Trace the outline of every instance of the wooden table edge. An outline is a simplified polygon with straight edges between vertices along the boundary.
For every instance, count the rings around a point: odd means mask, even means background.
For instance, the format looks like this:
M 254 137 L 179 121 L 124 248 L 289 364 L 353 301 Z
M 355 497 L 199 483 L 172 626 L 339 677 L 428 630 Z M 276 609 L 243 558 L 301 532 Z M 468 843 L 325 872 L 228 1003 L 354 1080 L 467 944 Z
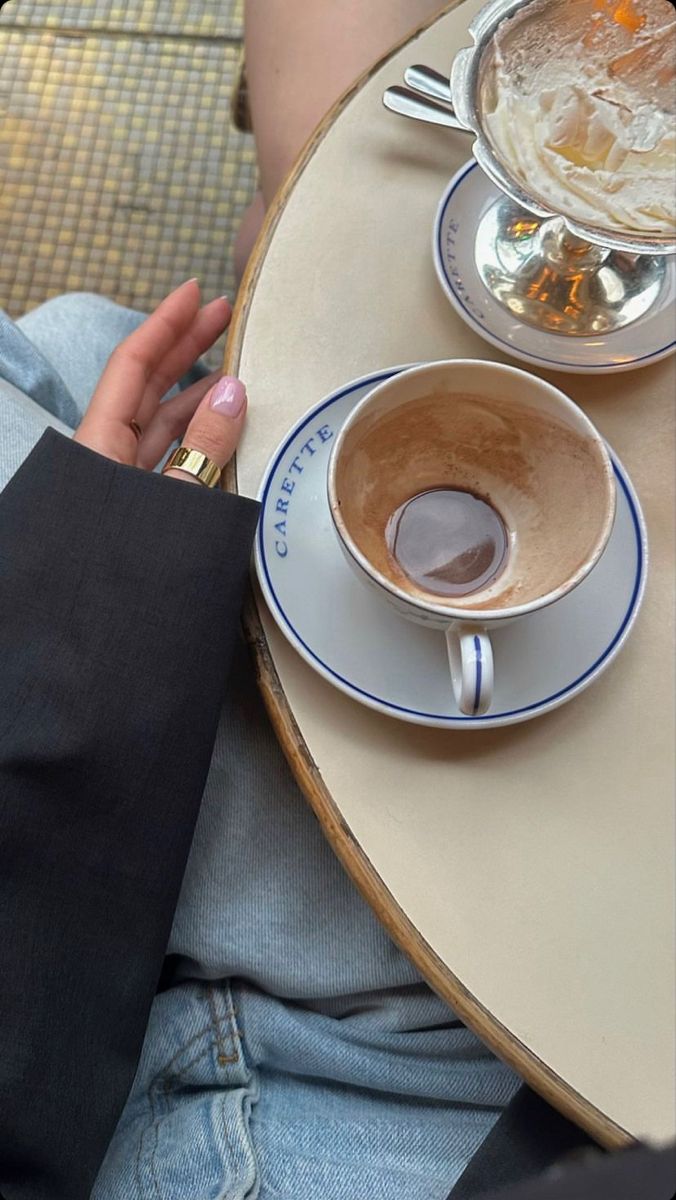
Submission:
M 557 1075 L 482 1005 L 451 971 L 413 925 L 373 867 L 330 794 L 296 722 L 279 679 L 252 590 L 247 600 L 243 616 L 244 630 L 254 658 L 257 680 L 269 715 L 292 772 L 311 805 L 336 855 L 382 924 L 433 989 L 481 1039 L 547 1101 L 610 1150 L 627 1146 L 636 1140 Z M 225 353 L 224 371 L 237 376 L 250 308 L 268 250 L 287 200 L 306 166 L 343 109 L 379 69 L 413 39 L 447 13 L 460 6 L 465 0 L 450 0 L 439 12 L 416 28 L 356 80 L 329 111 L 314 132 L 269 207 L 266 219 L 255 245 L 237 295 Z M 238 492 L 236 462 L 230 463 L 223 482 L 227 490 Z

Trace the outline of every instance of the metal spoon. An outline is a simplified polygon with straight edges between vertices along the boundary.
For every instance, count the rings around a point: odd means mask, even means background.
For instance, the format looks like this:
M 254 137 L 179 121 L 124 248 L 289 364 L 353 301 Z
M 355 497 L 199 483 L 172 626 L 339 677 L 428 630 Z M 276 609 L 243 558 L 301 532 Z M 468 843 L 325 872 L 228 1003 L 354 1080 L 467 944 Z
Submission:
M 458 120 L 450 109 L 431 99 L 424 98 L 409 89 L 399 86 L 394 86 L 387 89 L 383 96 L 383 102 L 386 108 L 398 114 L 425 122 L 469 132 Z
M 423 65 L 414 65 L 406 68 L 404 72 L 404 81 L 410 89 L 434 100 L 447 104 L 453 109 L 453 105 L 449 79 L 439 72 Z

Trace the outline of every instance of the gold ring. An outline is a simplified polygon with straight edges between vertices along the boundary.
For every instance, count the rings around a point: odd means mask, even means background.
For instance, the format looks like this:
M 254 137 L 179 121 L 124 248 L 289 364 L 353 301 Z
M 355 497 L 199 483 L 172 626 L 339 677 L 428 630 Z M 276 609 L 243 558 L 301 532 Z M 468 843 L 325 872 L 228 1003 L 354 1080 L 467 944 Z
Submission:
M 172 469 L 180 470 L 191 475 L 207 488 L 215 488 L 219 482 L 222 469 L 202 452 L 182 446 L 173 452 L 162 469 L 163 474 Z
M 129 423 L 131 429 L 139 442 L 143 436 L 143 430 L 139 423 L 135 419 L 131 419 Z

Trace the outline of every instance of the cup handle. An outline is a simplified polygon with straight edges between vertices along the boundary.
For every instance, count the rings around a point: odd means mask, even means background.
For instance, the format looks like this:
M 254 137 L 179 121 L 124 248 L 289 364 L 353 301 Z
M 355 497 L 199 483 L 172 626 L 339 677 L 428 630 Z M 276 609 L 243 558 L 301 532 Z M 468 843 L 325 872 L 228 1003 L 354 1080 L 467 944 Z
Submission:
M 494 675 L 492 645 L 489 637 L 483 629 L 475 627 L 452 626 L 445 633 L 453 688 L 456 701 L 461 712 L 470 716 L 478 716 L 484 714 L 492 704 Z

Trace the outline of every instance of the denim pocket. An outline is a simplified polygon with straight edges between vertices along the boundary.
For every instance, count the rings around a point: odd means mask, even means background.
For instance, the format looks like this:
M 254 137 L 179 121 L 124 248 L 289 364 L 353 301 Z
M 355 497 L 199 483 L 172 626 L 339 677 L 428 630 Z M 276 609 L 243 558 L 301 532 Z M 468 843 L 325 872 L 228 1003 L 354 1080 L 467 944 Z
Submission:
M 92 1195 L 92 1200 L 253 1200 L 258 1192 L 258 1171 L 250 1135 L 250 1112 L 258 1096 L 258 1082 L 244 1058 L 229 988 L 185 984 L 158 997 L 152 1010 L 142 1059 L 130 1097 Z

